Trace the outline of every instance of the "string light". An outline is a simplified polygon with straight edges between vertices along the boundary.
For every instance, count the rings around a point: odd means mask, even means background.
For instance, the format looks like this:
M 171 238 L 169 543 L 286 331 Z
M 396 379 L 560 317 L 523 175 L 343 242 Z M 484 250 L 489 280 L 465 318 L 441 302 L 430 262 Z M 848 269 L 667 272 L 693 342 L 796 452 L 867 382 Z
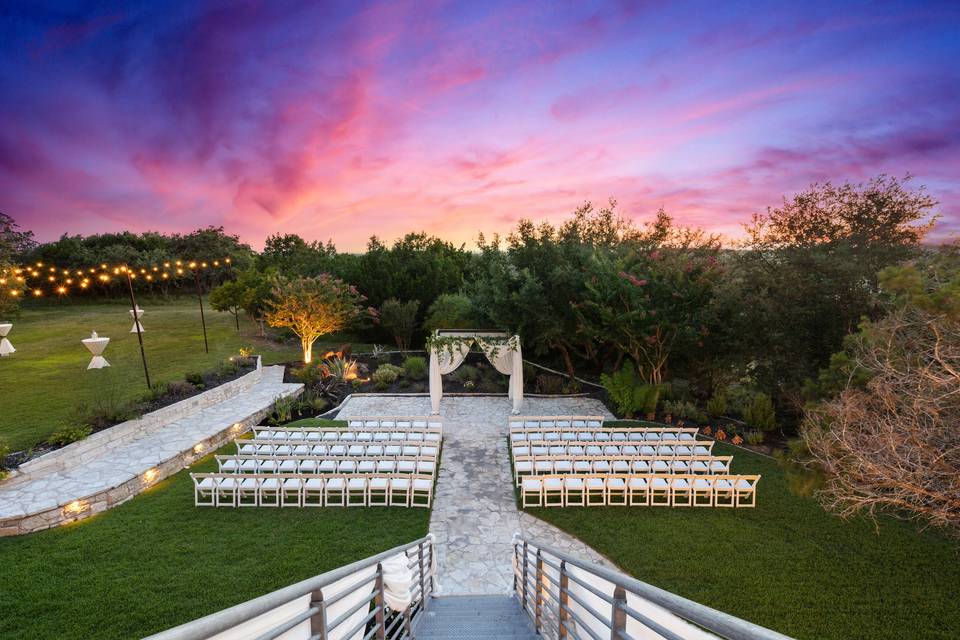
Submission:
M 105 286 L 112 284 L 116 278 L 127 276 L 134 281 L 138 275 L 149 282 L 160 281 L 167 282 L 202 269 L 217 268 L 232 264 L 230 257 L 208 261 L 184 260 L 165 261 L 161 263 L 133 267 L 125 264 L 110 265 L 106 263 L 100 263 L 99 267 L 65 268 L 38 261 L 30 265 L 6 268 L 0 271 L 0 296 L 19 297 L 27 292 L 34 297 L 42 297 L 46 291 L 62 295 L 69 294 L 73 285 L 81 290 L 88 290 L 93 280 Z M 21 288 L 8 288 L 11 286 L 21 285 Z

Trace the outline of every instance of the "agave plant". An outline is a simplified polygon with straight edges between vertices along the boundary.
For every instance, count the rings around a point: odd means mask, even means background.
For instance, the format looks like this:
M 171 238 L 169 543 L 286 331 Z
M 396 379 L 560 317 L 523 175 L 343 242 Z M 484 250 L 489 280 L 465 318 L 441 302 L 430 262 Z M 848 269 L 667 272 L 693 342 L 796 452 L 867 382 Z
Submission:
M 358 378 L 358 364 L 356 360 L 336 356 L 325 360 L 321 364 L 325 377 L 331 377 L 340 382 L 346 382 Z

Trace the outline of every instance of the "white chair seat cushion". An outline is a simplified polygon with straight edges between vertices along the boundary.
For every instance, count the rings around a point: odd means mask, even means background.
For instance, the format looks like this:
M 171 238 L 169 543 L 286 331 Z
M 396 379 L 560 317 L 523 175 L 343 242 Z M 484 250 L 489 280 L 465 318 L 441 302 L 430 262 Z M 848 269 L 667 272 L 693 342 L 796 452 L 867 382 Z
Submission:
M 432 485 L 432 481 L 425 479 L 414 479 L 413 484 L 413 489 L 418 490 L 430 489 Z
M 545 478 L 543 485 L 545 489 L 554 490 L 562 489 L 563 485 L 563 480 L 559 478 Z
M 396 490 L 401 489 L 408 489 L 410 486 L 410 482 L 408 479 L 398 478 L 393 478 L 390 482 L 392 488 Z
M 359 489 L 363 489 L 366 487 L 367 483 L 366 479 L 360 478 L 351 478 L 348 482 L 348 489 L 353 490 Z
M 588 478 L 585 483 L 588 488 L 603 488 L 605 485 L 604 480 L 600 478 Z
M 345 487 L 345 483 L 344 479 L 340 478 L 334 478 L 327 481 L 326 484 L 327 489 L 336 490 L 341 490 Z M 317 487 L 322 486 L 322 480 L 316 480 L 312 479 L 307 481 L 307 487 L 310 488 L 310 483 L 315 482 L 320 484 L 313 486 Z
M 280 485 L 279 479 L 275 478 L 269 478 L 261 482 L 261 488 L 273 490 L 274 489 L 278 489 Z
M 538 479 L 531 478 L 523 479 L 522 486 L 525 491 L 540 490 L 542 486 L 542 482 Z
M 203 478 L 198 484 L 199 487 L 203 489 L 213 489 L 216 485 L 214 478 Z
M 568 489 L 581 489 L 584 487 L 584 483 L 582 479 L 578 478 L 568 478 L 564 479 L 565 485 Z
M 645 479 L 633 477 L 629 479 L 628 485 L 632 488 L 646 488 L 648 483 Z
M 385 489 L 389 486 L 389 482 L 387 478 L 373 478 L 369 480 L 369 485 L 371 489 Z

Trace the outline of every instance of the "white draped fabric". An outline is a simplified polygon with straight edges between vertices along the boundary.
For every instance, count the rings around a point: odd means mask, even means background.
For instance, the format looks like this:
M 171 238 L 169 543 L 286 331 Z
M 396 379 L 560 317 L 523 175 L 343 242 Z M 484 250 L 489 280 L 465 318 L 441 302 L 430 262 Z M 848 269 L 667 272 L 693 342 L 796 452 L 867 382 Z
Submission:
M 498 372 L 509 376 L 508 397 L 513 401 L 512 412 L 518 414 L 522 405 L 523 393 L 523 360 L 518 337 L 515 349 L 503 343 L 486 340 L 481 335 L 473 336 L 464 336 L 463 341 L 451 349 L 434 347 L 430 349 L 429 381 L 432 410 L 434 414 L 439 414 L 440 403 L 443 394 L 441 377 L 456 370 L 463 362 L 473 342 L 476 341 L 490 362 Z
M 408 565 L 410 560 L 405 553 L 401 553 L 382 562 L 381 564 L 384 587 L 384 598 L 387 605 L 393 612 L 404 612 L 412 602 L 413 596 L 412 591 L 414 575 Z

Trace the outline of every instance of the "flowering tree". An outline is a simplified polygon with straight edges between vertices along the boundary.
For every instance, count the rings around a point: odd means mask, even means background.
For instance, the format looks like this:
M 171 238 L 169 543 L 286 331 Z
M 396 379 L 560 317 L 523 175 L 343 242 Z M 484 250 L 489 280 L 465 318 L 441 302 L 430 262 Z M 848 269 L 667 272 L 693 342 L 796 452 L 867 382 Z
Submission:
M 342 330 L 347 327 L 363 313 L 361 304 L 365 298 L 352 286 L 328 274 L 322 274 L 313 278 L 302 277 L 294 279 L 276 278 L 273 287 L 273 299 L 267 303 L 266 320 L 272 327 L 288 327 L 301 339 L 304 363 L 312 362 L 312 346 L 320 336 Z
M 617 254 L 596 254 L 586 273 L 586 297 L 574 306 L 581 329 L 599 343 L 611 343 L 623 355 L 634 360 L 645 382 L 656 385 L 663 381 L 671 353 L 681 345 L 698 348 L 707 332 L 709 305 L 720 270 L 716 257 L 720 247 L 717 239 L 700 232 L 674 227 L 669 217 L 661 211 L 656 221 Z

